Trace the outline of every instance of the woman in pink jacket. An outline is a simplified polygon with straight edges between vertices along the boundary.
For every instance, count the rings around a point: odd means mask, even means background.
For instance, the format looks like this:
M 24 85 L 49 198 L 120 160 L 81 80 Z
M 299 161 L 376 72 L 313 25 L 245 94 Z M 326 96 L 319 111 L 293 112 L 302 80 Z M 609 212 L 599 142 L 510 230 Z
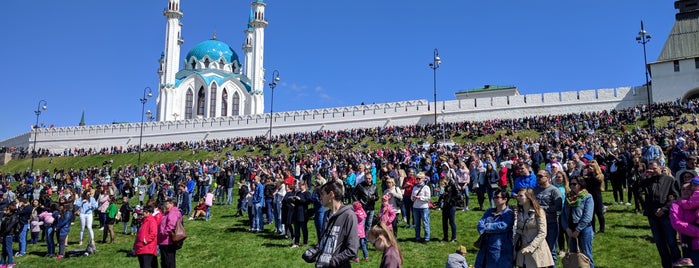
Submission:
M 146 206 L 144 209 L 144 216 L 142 224 L 138 231 L 133 247 L 134 252 L 138 257 L 140 268 L 158 268 L 157 257 L 157 245 L 158 223 L 153 215 L 154 210 L 152 206 Z
M 182 216 L 178 208 L 177 209 L 176 199 L 172 198 L 167 198 L 165 202 L 165 211 L 159 223 L 157 238 L 161 256 L 161 261 L 160 263 L 162 268 L 176 268 L 176 254 L 177 246 L 170 238 L 170 234 L 175 228 L 177 222 L 182 220 Z
M 694 223 L 697 219 L 695 210 L 688 210 L 681 208 L 680 203 L 689 199 L 694 191 L 692 183 L 683 183 L 681 190 L 681 197 L 678 201 L 671 204 L 669 217 L 673 228 L 680 234 L 682 243 L 682 253 L 685 258 L 679 260 L 674 264 L 683 264 L 688 266 L 692 266 L 691 264 L 699 263 L 699 227 Z

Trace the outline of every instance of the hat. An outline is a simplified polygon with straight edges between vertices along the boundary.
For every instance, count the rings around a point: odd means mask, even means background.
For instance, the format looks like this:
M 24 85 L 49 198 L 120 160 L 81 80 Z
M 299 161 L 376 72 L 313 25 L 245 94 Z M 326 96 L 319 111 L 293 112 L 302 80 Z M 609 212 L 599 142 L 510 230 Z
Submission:
M 467 250 L 465 246 L 461 245 L 457 247 L 456 252 L 462 254 L 464 254 L 464 256 L 467 252 Z
M 692 184 L 696 184 L 699 185 L 699 177 L 696 177 L 692 179 L 691 182 Z
M 320 177 L 318 178 L 316 178 L 315 183 L 315 185 L 323 185 L 327 182 L 324 178 Z
M 386 194 L 382 196 L 382 200 L 384 203 L 389 201 L 390 199 L 390 195 Z
M 357 210 L 362 209 L 362 206 L 360 202 L 356 201 L 353 204 L 354 211 L 355 210 Z

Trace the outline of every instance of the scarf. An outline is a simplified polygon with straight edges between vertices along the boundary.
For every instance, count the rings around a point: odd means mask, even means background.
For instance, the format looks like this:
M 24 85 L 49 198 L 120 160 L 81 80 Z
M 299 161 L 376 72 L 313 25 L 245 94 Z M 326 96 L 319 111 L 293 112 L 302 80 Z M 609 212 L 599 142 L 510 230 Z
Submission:
M 580 193 L 576 194 L 574 191 L 570 191 L 568 195 L 566 197 L 568 203 L 571 207 L 575 207 L 579 206 L 580 202 L 584 198 L 589 194 L 586 189 L 583 189 Z

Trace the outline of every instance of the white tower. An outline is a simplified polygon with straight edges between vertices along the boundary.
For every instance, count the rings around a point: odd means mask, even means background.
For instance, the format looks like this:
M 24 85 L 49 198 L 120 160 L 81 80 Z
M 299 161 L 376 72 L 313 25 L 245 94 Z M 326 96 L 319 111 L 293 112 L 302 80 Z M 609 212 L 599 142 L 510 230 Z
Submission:
M 163 14 L 166 18 L 165 50 L 161 56 L 159 61 L 160 65 L 158 72 L 160 79 L 159 92 L 157 102 L 158 109 L 157 118 L 158 121 L 172 120 L 176 117 L 173 116 L 174 111 L 168 111 L 167 107 L 174 107 L 175 97 L 175 76 L 179 69 L 180 47 L 184 42 L 181 36 L 181 29 L 182 25 L 180 21 L 183 15 L 179 8 L 180 0 L 168 0 L 168 5 Z
M 242 48 L 244 52 L 244 62 L 243 73 L 246 77 L 251 78 L 252 76 L 252 62 L 253 40 L 253 32 L 252 21 L 254 20 L 252 8 L 250 11 L 250 17 L 248 22 L 247 29 L 244 31 L 245 35 L 245 40 Z
M 249 23 L 252 27 L 252 61 L 248 64 L 248 53 L 246 50 L 246 66 L 251 67 L 246 72 L 252 83 L 252 93 L 251 114 L 260 114 L 264 112 L 264 98 L 263 94 L 264 90 L 264 81 L 265 71 L 263 66 L 264 58 L 264 30 L 269 23 L 265 20 L 265 9 L 266 5 L 263 0 L 256 0 L 251 5 L 252 15 L 252 19 Z

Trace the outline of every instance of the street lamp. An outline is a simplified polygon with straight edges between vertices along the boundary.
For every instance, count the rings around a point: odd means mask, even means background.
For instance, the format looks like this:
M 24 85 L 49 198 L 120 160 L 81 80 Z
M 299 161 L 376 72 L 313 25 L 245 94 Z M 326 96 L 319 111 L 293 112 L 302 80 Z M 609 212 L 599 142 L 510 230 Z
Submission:
M 138 165 L 140 168 L 141 161 L 142 143 L 143 129 L 145 109 L 145 104 L 153 95 L 150 87 L 145 87 L 143 93 L 143 97 L 139 99 L 142 104 L 141 122 L 140 127 L 139 145 L 138 154 Z
M 45 100 L 40 100 L 38 103 L 37 108 L 34 112 L 36 115 L 36 122 L 34 126 L 33 127 L 34 135 L 34 139 L 32 151 L 32 158 L 30 171 L 34 172 L 33 168 L 34 166 L 34 160 L 36 155 L 37 149 L 36 150 L 37 140 L 37 132 L 39 127 L 38 122 L 39 124 L 39 117 L 42 112 L 42 110 L 46 110 L 47 108 L 47 101 Z
M 269 137 L 269 152 L 271 156 L 272 142 L 272 134 L 273 114 L 273 110 L 274 90 L 275 88 L 280 80 L 279 76 L 279 72 L 278 70 L 274 70 L 272 74 L 272 80 L 273 81 L 268 84 L 271 89 L 271 97 L 270 112 L 270 116 Z
M 640 21 L 641 29 L 636 37 L 636 41 L 642 45 L 643 49 L 644 62 L 645 76 L 645 83 L 646 91 L 648 98 L 648 121 L 650 134 L 654 131 L 654 127 L 652 115 L 652 97 L 651 90 L 649 86 L 649 73 L 647 60 L 646 45 L 651 40 L 651 35 L 646 32 L 644 28 L 643 21 Z
M 434 124 L 436 127 L 437 123 L 437 74 L 437 70 L 440 66 L 441 64 L 441 60 L 438 54 L 438 49 L 436 48 L 435 47 L 434 52 L 433 62 L 429 63 L 429 67 L 434 70 L 433 71 L 434 75 L 433 74 L 434 82 Z M 429 104 L 428 106 L 428 111 L 429 109 Z

